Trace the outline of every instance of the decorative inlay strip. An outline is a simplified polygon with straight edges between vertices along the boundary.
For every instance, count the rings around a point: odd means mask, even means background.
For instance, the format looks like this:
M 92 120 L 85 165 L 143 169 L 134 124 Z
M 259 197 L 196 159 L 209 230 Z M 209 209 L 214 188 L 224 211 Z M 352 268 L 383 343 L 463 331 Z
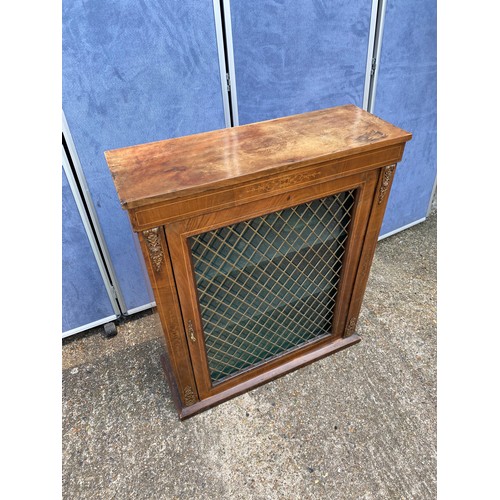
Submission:
M 187 406 L 193 405 L 193 404 L 197 402 L 197 399 L 191 387 L 192 386 L 186 386 L 183 391 L 184 395 L 184 401 Z
M 155 271 L 158 272 L 160 271 L 164 256 L 159 235 L 159 227 L 154 228 L 143 231 L 143 235 L 145 239 L 148 249 L 151 260 Z
M 180 331 L 177 325 L 175 315 L 166 313 L 168 320 L 168 326 L 167 331 L 170 338 L 173 346 L 178 349 L 182 349 L 183 344 L 181 338 Z
M 378 204 L 381 204 L 388 190 L 391 179 L 395 170 L 396 166 L 395 164 L 384 167 L 384 170 L 382 182 L 380 188 L 378 202 Z
M 352 159 L 342 158 L 321 163 L 319 167 L 311 167 L 311 171 L 301 173 L 293 175 L 289 172 L 286 177 L 289 181 L 276 180 L 283 188 L 268 187 L 269 180 L 254 181 L 251 185 L 241 185 L 226 187 L 212 191 L 207 194 L 201 193 L 178 199 L 175 198 L 151 205 L 140 206 L 136 209 L 130 211 L 133 221 L 133 228 L 139 231 L 152 224 L 164 224 L 164 223 L 240 205 L 261 194 L 265 194 L 274 189 L 277 194 L 293 187 L 299 189 L 315 182 L 330 182 L 334 179 L 344 177 L 347 173 L 356 174 L 367 170 L 367 158 L 371 164 L 370 168 L 382 168 L 393 161 L 397 161 L 402 153 L 402 145 L 396 145 L 382 150 L 358 154 Z
M 273 180 L 269 180 L 264 183 L 260 183 L 250 187 L 246 191 L 251 194 L 256 193 L 268 192 L 285 188 L 297 183 L 302 183 L 313 180 L 317 178 L 321 175 L 321 172 L 312 172 L 308 173 L 300 174 L 284 177 Z

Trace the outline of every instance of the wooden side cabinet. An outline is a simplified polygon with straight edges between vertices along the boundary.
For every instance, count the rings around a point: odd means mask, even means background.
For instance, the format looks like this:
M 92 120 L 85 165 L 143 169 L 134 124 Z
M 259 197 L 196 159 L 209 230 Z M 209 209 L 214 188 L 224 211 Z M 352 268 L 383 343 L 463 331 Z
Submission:
M 127 210 L 134 230 L 138 233 L 155 296 L 167 346 L 162 362 L 180 418 L 184 419 L 286 373 L 358 342 L 356 323 L 396 165 L 412 135 L 352 105 L 348 105 L 242 126 L 105 152 L 122 206 Z

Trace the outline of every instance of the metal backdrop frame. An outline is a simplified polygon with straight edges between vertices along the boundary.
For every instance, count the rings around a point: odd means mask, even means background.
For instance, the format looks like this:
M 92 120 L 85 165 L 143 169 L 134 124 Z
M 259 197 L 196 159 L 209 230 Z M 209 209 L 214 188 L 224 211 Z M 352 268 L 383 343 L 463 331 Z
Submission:
M 118 316 L 122 315 L 127 316 L 138 313 L 156 306 L 156 302 L 153 301 L 131 309 L 127 309 L 126 304 L 117 279 L 111 259 L 90 193 L 74 144 L 63 110 L 62 114 L 63 132 L 73 165 L 75 169 L 82 192 L 86 198 L 82 200 L 75 181 L 75 186 L 77 199 L 72 185 L 72 191 L 79 208 L 80 214 L 83 220 L 82 209 L 86 219 L 93 227 L 99 241 L 100 250 L 104 253 L 97 256 L 96 251 L 99 252 L 98 248 L 92 248 L 98 262 L 102 262 L 112 278 L 113 283 L 109 282 L 109 277 L 106 275 L 105 283 L 108 293 L 114 297 L 112 303 L 118 302 L 119 310 Z M 92 328 L 117 318 L 109 317 L 104 320 L 89 324 L 84 327 L 80 327 L 68 335 L 74 334 L 89 328 Z M 134 241 L 144 271 L 144 275 L 147 279 L 147 271 L 141 254 L 137 237 L 134 232 Z M 91 227 L 85 224 L 85 229 L 89 238 L 94 238 L 94 234 Z M 85 204 L 91 217 L 91 221 L 88 221 L 84 206 Z M 73 174 L 70 167 L 71 180 L 74 181 Z
M 369 100 L 367 104 L 367 111 L 373 112 L 375 100 L 378 78 L 380 64 L 379 63 L 381 55 L 382 42 L 384 29 L 386 8 L 387 6 L 387 0 L 373 0 L 373 3 L 378 3 L 377 9 L 375 33 L 374 34 L 374 51 L 373 56 L 375 60 L 369 69 L 372 73 Z
M 75 185 L 78 194 L 78 198 L 88 210 L 89 221 L 85 212 L 85 220 L 89 222 L 87 234 L 90 240 L 90 234 L 93 239 L 95 233 L 96 242 L 96 248 L 101 250 L 102 254 L 99 251 L 99 257 L 109 273 L 110 281 L 107 277 L 107 281 L 112 288 L 109 292 L 114 296 L 113 303 L 116 299 L 122 314 L 128 310 L 118 281 L 110 255 L 91 196 L 78 155 L 76 150 L 68 124 L 63 109 L 62 112 L 62 130 L 77 179 L 74 178 L 70 167 L 71 179 L 75 181 Z M 80 196 L 76 182 L 80 185 L 83 200 Z M 69 168 L 69 159 L 66 158 L 68 166 Z M 63 157 L 67 156 L 64 153 Z
M 239 125 L 237 91 L 234 56 L 230 4 L 230 0 L 213 0 L 216 35 L 220 72 L 221 88 L 223 99 L 226 128 Z M 374 106 L 378 75 L 384 25 L 387 0 L 372 0 L 372 4 L 368 42 L 363 101 L 362 108 L 371 113 Z
M 373 72 L 377 70 L 376 57 L 376 45 L 378 29 L 378 24 L 379 0 L 372 0 L 372 7 L 371 11 L 369 35 L 365 76 L 365 82 L 363 100 L 363 104 L 362 106 L 364 110 L 371 112 L 370 100 L 373 87 L 372 83 L 373 81 L 372 77 L 374 73 Z
M 366 67 L 365 86 L 363 101 L 363 108 L 372 114 L 374 108 L 376 95 L 379 71 L 383 36 L 387 4 L 387 0 L 372 0 L 372 10 L 370 27 L 369 42 Z M 427 211 L 426 216 L 380 236 L 379 241 L 400 232 L 424 221 L 428 218 L 432 209 L 432 205 L 437 187 L 437 175 L 436 175 Z
M 106 269 L 106 265 L 102 257 L 85 208 L 84 202 L 81 197 L 77 183 L 75 179 L 64 147 L 62 147 L 62 165 L 69 185 L 87 236 L 95 259 L 115 315 L 108 316 L 84 325 L 63 332 L 62 337 L 64 338 L 117 319 L 121 315 L 121 311 L 117 301 L 113 286 L 110 281 Z
M 220 73 L 221 87 L 223 102 L 226 128 L 230 128 L 239 125 L 239 123 L 235 69 L 230 4 L 229 0 L 213 0 L 214 16 L 215 22 L 216 36 Z
M 127 309 L 118 280 L 104 236 L 90 192 L 76 148 L 63 109 L 62 111 L 62 130 L 75 172 L 82 191 L 83 201 L 88 210 L 91 225 L 94 229 L 97 240 L 101 250 L 104 263 L 109 273 L 119 307 L 123 314 Z

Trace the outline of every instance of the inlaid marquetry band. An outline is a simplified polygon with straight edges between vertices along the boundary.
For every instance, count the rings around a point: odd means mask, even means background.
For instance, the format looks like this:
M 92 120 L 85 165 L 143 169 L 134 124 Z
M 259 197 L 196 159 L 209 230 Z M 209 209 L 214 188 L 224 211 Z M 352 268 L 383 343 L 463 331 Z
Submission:
M 164 257 L 160 239 L 159 234 L 160 228 L 156 227 L 151 229 L 146 230 L 142 233 L 145 239 L 149 254 L 153 267 L 156 272 L 160 271 Z
M 383 173 L 383 177 L 382 182 L 380 188 L 378 200 L 378 204 L 381 204 L 384 199 L 389 188 L 390 183 L 394 172 L 397 165 L 393 164 L 385 167 Z
M 272 180 L 268 180 L 264 183 L 259 183 L 247 188 L 247 192 L 250 194 L 268 192 L 287 188 L 296 184 L 299 184 L 311 181 L 319 178 L 322 172 L 316 171 L 318 172 L 313 172 L 298 174 L 291 176 L 287 176 Z
M 186 386 L 183 391 L 184 395 L 184 401 L 187 406 L 193 405 L 193 404 L 197 402 L 197 399 L 191 387 L 190 386 Z

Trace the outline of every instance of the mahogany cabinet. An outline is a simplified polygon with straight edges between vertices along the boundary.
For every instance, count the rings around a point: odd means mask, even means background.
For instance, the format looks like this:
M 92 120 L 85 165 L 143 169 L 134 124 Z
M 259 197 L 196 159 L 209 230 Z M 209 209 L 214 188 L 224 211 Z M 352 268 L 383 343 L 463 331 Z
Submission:
M 181 420 L 277 377 L 360 341 L 356 324 L 394 173 L 410 134 L 352 105 L 348 105 L 247 125 L 109 151 L 105 154 L 123 208 L 127 210 L 133 228 L 139 235 L 166 340 L 167 354 L 162 357 L 162 364 Z

